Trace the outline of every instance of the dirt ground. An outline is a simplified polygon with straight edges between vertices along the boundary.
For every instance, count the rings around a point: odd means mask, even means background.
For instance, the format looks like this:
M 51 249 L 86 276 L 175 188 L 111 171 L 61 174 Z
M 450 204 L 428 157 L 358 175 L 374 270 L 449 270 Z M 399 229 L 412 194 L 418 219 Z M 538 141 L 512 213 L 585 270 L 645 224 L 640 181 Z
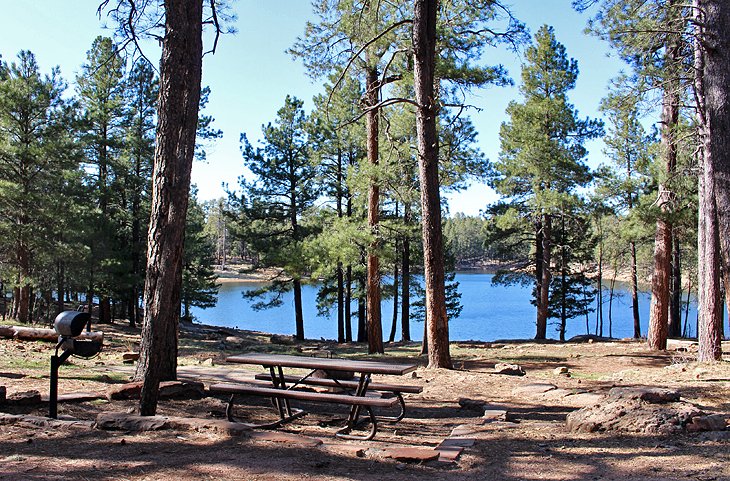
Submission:
M 407 417 L 395 425 L 383 424 L 373 441 L 346 441 L 334 437 L 336 427 L 323 425 L 335 409 L 321 409 L 276 431 L 304 436 L 289 442 L 249 434 L 229 435 L 205 429 L 140 432 L 34 427 L 20 423 L 0 425 L 0 479 L 7 480 L 272 480 L 406 480 L 417 479 L 446 480 L 671 480 L 675 479 L 730 480 L 730 431 L 680 434 L 671 437 L 612 433 L 573 434 L 565 428 L 565 416 L 615 386 L 645 386 L 677 389 L 685 400 L 710 413 L 730 414 L 730 361 L 703 366 L 695 362 L 691 343 L 673 343 L 667 353 L 649 352 L 641 342 L 544 343 L 524 342 L 484 343 L 452 343 L 455 370 L 427 370 L 415 344 L 387 346 L 385 356 L 365 357 L 363 345 L 338 346 L 324 341 L 273 345 L 266 334 L 188 325 L 181 331 L 180 375 L 210 383 L 223 376 L 251 377 L 257 371 L 224 363 L 227 355 L 256 351 L 326 355 L 398 362 L 411 361 L 422 365 L 412 376 L 387 380 L 423 386 L 423 393 L 407 395 Z M 117 324 L 104 327 L 106 350 L 94 360 L 75 359 L 61 369 L 59 392 L 101 392 L 129 380 L 134 367 L 122 363 L 122 353 L 135 349 L 139 332 Z M 0 386 L 6 386 L 8 395 L 32 389 L 47 393 L 49 361 L 52 344 L 1 339 L 0 344 Z M 457 428 L 460 437 L 474 440 L 454 462 L 404 462 L 386 456 L 393 447 L 435 447 Z M 224 418 L 225 399 L 210 397 L 198 400 L 161 400 L 157 414 L 212 419 Z M 59 405 L 60 416 L 93 421 L 101 411 L 134 413 L 136 401 L 95 401 Z M 274 420 L 273 412 L 261 401 L 252 400 L 237 412 L 246 421 Z M 510 421 L 484 422 L 483 412 L 461 406 L 482 403 L 493 409 L 508 411 Z M 0 412 L 47 416 L 47 404 L 28 406 L 0 406 Z M 496 362 L 518 363 L 527 373 L 522 377 L 493 374 Z M 559 388 L 542 394 L 529 389 L 529 384 L 553 384 Z M 557 367 L 568 367 L 571 376 L 555 374 Z M 312 439 L 322 440 L 322 445 L 306 442 Z

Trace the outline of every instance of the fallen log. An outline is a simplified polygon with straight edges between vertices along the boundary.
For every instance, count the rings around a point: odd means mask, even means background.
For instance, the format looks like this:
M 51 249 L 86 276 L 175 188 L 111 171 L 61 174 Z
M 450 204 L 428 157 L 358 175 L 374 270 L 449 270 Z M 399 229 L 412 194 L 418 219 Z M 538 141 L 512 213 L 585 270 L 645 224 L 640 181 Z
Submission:
M 118 430 L 135 432 L 167 430 L 198 431 L 211 431 L 231 435 L 240 435 L 251 431 L 252 425 L 244 423 L 238 423 L 222 420 L 166 416 L 141 416 L 116 412 L 105 412 L 97 415 L 96 424 L 97 429 L 106 430 Z
M 21 326 L 0 326 L 0 338 L 11 338 L 26 341 L 35 341 L 58 342 L 59 337 L 54 329 L 25 327 Z M 96 331 L 94 332 L 83 332 L 78 339 L 91 339 L 99 342 L 103 342 L 103 332 Z

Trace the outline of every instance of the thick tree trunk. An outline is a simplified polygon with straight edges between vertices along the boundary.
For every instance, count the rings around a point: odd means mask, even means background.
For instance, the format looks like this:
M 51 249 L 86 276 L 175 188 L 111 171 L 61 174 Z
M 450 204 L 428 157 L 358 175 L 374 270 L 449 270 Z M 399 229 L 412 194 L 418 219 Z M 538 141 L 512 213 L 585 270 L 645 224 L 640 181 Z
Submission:
M 540 246 L 539 253 L 540 254 L 539 261 L 540 265 L 537 298 L 537 326 L 535 339 L 541 340 L 547 338 L 547 326 L 549 303 L 549 292 L 551 280 L 551 271 L 550 271 L 552 251 L 552 220 L 550 214 L 544 214 L 540 224 L 541 230 L 538 236 L 538 241 Z
M 655 350 L 666 350 L 670 301 L 671 250 L 672 244 L 672 226 L 666 218 L 671 210 L 670 206 L 672 194 L 665 183 L 660 183 L 657 204 L 662 211 L 656 225 L 654 255 L 654 266 L 652 280 L 652 291 L 649 326 L 647 337 L 648 347 Z M 661 145 L 664 158 L 664 170 L 668 180 L 675 171 L 677 156 L 677 143 L 675 130 L 678 124 L 680 99 L 676 79 L 667 80 L 663 95 L 661 121 Z M 666 56 L 668 65 L 674 66 L 679 59 L 680 49 L 676 37 L 668 46 Z
M 699 342 L 698 361 L 711 361 L 721 359 L 722 310 L 719 295 L 719 280 L 718 265 L 720 260 L 726 271 L 730 265 L 730 40 L 727 34 L 730 28 L 730 4 L 724 0 L 696 0 L 694 9 L 696 42 L 695 47 L 696 93 L 702 146 L 703 166 L 700 186 L 704 191 L 704 204 L 701 196 L 699 217 L 700 227 L 704 221 L 704 239 L 699 239 L 704 245 L 704 252 L 698 252 L 698 318 L 698 338 Z
M 380 192 L 379 181 L 376 177 L 370 179 L 368 195 L 368 224 L 374 239 L 368 250 L 367 259 L 367 325 L 368 353 L 383 353 L 381 309 L 381 278 L 379 256 L 379 220 Z M 374 167 L 379 164 L 378 151 L 378 135 L 379 131 L 378 118 L 379 112 L 377 108 L 373 108 L 379 101 L 378 73 L 376 68 L 369 66 L 366 72 L 366 106 L 371 109 L 367 111 L 367 155 L 369 163 Z
M 425 290 L 428 356 L 430 368 L 451 368 L 452 364 L 449 349 L 449 329 L 446 308 L 444 254 L 442 231 L 439 177 L 437 120 L 438 104 L 434 94 L 436 28 L 438 9 L 438 0 L 415 0 L 414 5 L 413 38 L 414 60 L 414 87 L 417 106 L 416 117 L 416 127 L 418 143 L 418 158 L 421 195 Z
M 101 324 L 108 324 L 112 322 L 111 305 L 111 299 L 107 296 L 105 296 L 100 299 L 99 308 L 99 321 L 97 321 Z
M 698 224 L 698 362 L 721 360 L 721 346 L 720 325 L 722 321 L 722 302 L 720 292 L 719 257 L 719 233 L 718 229 L 712 176 L 713 172 L 708 160 L 703 160 L 698 192 L 699 207 Z
M 176 370 L 184 233 L 190 183 L 190 178 L 197 128 L 202 66 L 202 0 L 165 0 L 165 31 L 160 68 L 160 88 L 152 186 L 152 206 L 148 236 L 147 273 L 145 287 L 145 312 L 140 355 L 135 378 L 143 380 L 140 403 L 140 415 L 155 415 L 160 381 L 176 379 Z

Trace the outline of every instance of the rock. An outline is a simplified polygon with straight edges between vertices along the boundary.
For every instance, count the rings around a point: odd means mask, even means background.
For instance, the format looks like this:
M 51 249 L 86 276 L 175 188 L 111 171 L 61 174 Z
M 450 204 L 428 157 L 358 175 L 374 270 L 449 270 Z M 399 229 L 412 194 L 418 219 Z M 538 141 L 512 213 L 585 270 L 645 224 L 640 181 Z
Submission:
M 559 366 L 561 367 L 556 367 L 553 371 L 554 376 L 555 375 L 569 375 L 570 371 L 568 367 L 564 366 Z
M 440 452 L 431 448 L 426 448 L 407 447 L 403 448 L 386 449 L 384 453 L 385 457 L 393 458 L 399 461 L 406 462 L 423 462 L 438 459 L 440 456 Z
M 512 390 L 512 394 L 516 396 L 538 396 L 543 394 L 549 391 L 556 389 L 555 385 L 547 383 L 531 383 L 516 387 Z
M 107 398 L 110 400 L 117 400 L 136 399 L 140 397 L 142 382 L 140 381 L 111 386 L 107 390 Z
M 565 424 L 570 432 L 597 432 L 616 431 L 655 434 L 674 434 L 682 431 L 694 417 L 705 415 L 697 407 L 685 402 L 656 402 L 655 392 L 643 397 L 643 392 L 655 390 L 647 389 L 614 388 L 613 392 L 594 405 L 582 408 L 567 415 Z
M 509 413 L 505 410 L 491 409 L 485 409 L 482 417 L 485 423 L 489 422 L 502 421 L 511 421 Z
M 212 358 L 208 358 L 200 362 L 200 365 L 211 367 L 215 365 L 213 360 Z
M 142 416 L 119 413 L 108 412 L 98 414 L 96 421 L 96 429 L 111 430 L 139 431 L 177 430 L 196 431 L 209 430 L 231 435 L 238 435 L 251 430 L 251 425 L 226 421 L 197 418 L 171 417 L 165 416 Z
M 324 442 L 319 439 L 301 435 L 279 431 L 258 431 L 251 434 L 251 438 L 256 440 L 274 442 L 311 447 L 312 448 L 320 445 Z
M 128 364 L 134 363 L 134 362 L 138 361 L 140 354 L 137 352 L 124 352 L 122 356 L 123 363 Z
M 273 344 L 286 345 L 294 345 L 296 342 L 294 336 L 286 335 L 272 334 L 269 341 Z
M 245 340 L 242 338 L 235 336 L 229 336 L 225 338 L 225 343 L 226 343 L 232 346 L 240 346 L 244 344 Z
M 614 387 L 609 392 L 609 397 L 616 398 L 639 399 L 648 403 L 661 404 L 680 401 L 680 396 L 679 392 L 660 388 L 654 388 Z
M 438 446 L 434 449 L 440 454 L 438 460 L 442 462 L 453 462 L 457 459 L 464 449 L 464 447 L 456 446 Z
M 686 427 L 688 432 L 713 431 L 724 431 L 727 427 L 727 421 L 724 415 L 714 414 L 716 415 L 697 416 L 693 417 Z
M 693 372 L 694 377 L 697 379 L 702 379 L 706 378 L 710 375 L 710 371 L 700 368 L 696 368 Z
M 42 400 L 40 392 L 35 390 L 28 390 L 30 391 L 17 392 L 7 396 L 6 400 L 7 404 L 10 404 L 18 406 L 25 406 L 41 404 Z
M 465 409 L 479 412 L 483 412 L 487 407 L 487 403 L 483 401 L 470 399 L 466 398 L 460 398 L 458 401 L 460 407 Z
M 199 399 L 205 396 L 203 384 L 199 382 L 189 381 L 165 381 L 160 383 L 160 398 L 189 399 Z M 112 400 L 139 399 L 142 387 L 142 382 L 138 381 L 110 387 L 107 391 L 107 399 Z
M 497 363 L 494 367 L 494 373 L 497 374 L 508 375 L 523 376 L 526 374 L 523 368 L 517 364 Z
M 205 395 L 204 386 L 202 382 L 192 381 L 168 381 L 160 383 L 160 398 L 179 399 L 200 399 L 206 396 Z

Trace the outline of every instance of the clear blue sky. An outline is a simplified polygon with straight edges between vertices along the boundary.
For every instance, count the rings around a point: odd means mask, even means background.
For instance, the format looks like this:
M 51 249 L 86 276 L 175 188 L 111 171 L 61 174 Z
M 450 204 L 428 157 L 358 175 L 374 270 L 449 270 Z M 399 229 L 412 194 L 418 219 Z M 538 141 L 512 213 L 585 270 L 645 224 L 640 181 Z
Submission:
M 306 0 L 236 0 L 233 5 L 238 14 L 236 25 L 238 34 L 221 38 L 217 54 L 205 56 L 203 82 L 213 89 L 207 111 L 216 118 L 215 126 L 224 131 L 224 137 L 209 150 L 207 163 L 196 163 L 193 169 L 193 182 L 198 186 L 200 200 L 223 196 L 222 182 L 235 188 L 238 178 L 244 171 L 239 148 L 239 134 L 245 132 L 254 144 L 259 138 L 261 125 L 273 120 L 287 93 L 301 98 L 309 110 L 312 96 L 321 90 L 321 84 L 314 84 L 305 74 L 301 62 L 295 62 L 285 51 L 303 31 L 305 21 L 311 17 L 310 1 Z M 58 65 L 71 88 L 94 38 L 98 35 L 112 35 L 95 13 L 100 0 L 0 0 L 0 53 L 5 61 L 12 61 L 21 49 L 34 51 L 43 73 Z M 569 96 L 582 116 L 598 116 L 597 108 L 608 82 L 623 66 L 616 58 L 607 58 L 608 48 L 602 41 L 582 34 L 587 18 L 572 11 L 569 0 L 513 0 L 512 5 L 516 17 L 525 22 L 533 34 L 543 23 L 554 26 L 557 39 L 565 45 L 568 55 L 578 60 L 580 73 L 576 88 Z M 485 63 L 505 65 L 516 82 L 513 88 L 492 88 L 475 92 L 469 102 L 483 110 L 469 112 L 479 134 L 478 145 L 489 159 L 496 159 L 499 151 L 498 127 L 505 119 L 504 111 L 510 100 L 517 99 L 521 57 L 503 50 L 487 50 L 482 57 Z M 461 212 L 474 215 L 497 197 L 484 184 L 475 184 L 463 193 L 449 195 L 450 213 Z M 589 143 L 589 163 L 594 167 L 602 161 L 602 141 Z M 150 48 L 150 58 L 156 53 Z

